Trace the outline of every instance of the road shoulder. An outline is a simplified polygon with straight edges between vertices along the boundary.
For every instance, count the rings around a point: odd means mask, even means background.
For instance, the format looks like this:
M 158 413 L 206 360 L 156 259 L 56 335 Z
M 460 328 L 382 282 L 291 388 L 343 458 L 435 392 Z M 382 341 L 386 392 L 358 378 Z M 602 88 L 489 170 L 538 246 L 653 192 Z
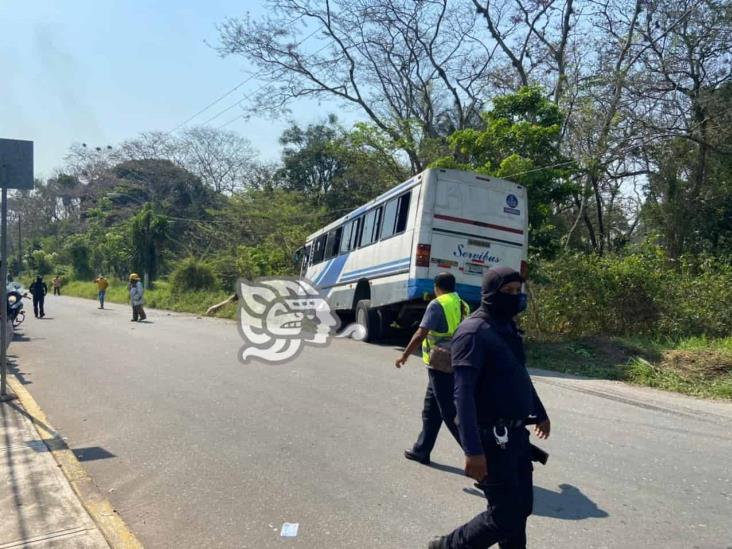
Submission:
M 5 502 L 15 509 L 18 534 L 27 538 L 30 531 L 25 516 L 23 489 L 29 490 L 34 505 L 39 506 L 38 513 L 41 521 L 60 512 L 65 527 L 41 535 L 84 535 L 88 538 L 84 544 L 80 544 L 80 539 L 71 542 L 70 547 L 110 547 L 114 549 L 135 549 L 143 547 L 121 517 L 99 490 L 67 444 L 49 422 L 46 416 L 27 389 L 16 379 L 9 376 L 8 380 L 11 389 L 18 397 L 17 401 L 3 404 L 5 427 L 5 447 L 6 457 L 2 467 L 8 471 L 3 477 L 13 484 L 10 491 L 14 500 Z M 24 476 L 24 480 L 17 478 L 15 471 L 31 465 L 33 472 Z M 0 549 L 15 546 L 10 540 L 0 539 Z M 49 485 L 46 479 L 55 475 L 55 481 Z M 63 502 L 62 509 L 57 509 L 59 502 Z M 43 488 L 39 489 L 36 483 L 43 483 Z M 11 419 L 18 428 L 12 429 Z M 17 440 L 9 440 L 14 435 Z

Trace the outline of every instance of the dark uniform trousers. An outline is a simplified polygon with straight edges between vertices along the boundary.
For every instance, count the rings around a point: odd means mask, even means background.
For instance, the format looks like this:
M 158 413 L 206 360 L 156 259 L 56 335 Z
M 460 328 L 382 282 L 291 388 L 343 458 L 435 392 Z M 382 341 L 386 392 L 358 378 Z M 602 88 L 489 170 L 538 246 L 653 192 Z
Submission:
M 434 446 L 443 421 L 459 444 L 459 432 L 455 423 L 456 411 L 454 400 L 454 376 L 431 368 L 427 368 L 429 379 L 424 402 L 422 414 L 423 425 L 422 430 L 413 448 L 413 452 L 428 458 Z
M 33 302 L 34 314 L 36 317 L 41 316 L 41 317 L 45 316 L 44 305 L 45 296 L 41 295 L 37 296 L 33 294 Z
M 529 442 L 529 433 L 524 427 L 508 429 L 509 441 L 503 450 L 496 443 L 492 430 L 482 429 L 481 437 L 487 462 L 487 478 L 480 484 L 487 500 L 487 510 L 477 515 L 470 521 L 449 534 L 444 540 L 444 549 L 485 549 L 497 543 L 501 549 L 526 549 L 526 522 L 533 509 L 533 491 L 531 454 Z

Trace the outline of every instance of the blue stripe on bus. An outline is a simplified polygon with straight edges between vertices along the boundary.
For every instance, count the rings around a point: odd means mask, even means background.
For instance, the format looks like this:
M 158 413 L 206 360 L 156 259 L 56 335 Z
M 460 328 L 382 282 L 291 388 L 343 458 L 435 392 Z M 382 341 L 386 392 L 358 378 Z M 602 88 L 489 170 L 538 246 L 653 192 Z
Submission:
M 387 262 L 373 266 L 368 267 L 364 268 L 358 269 L 344 273 L 344 278 L 354 275 L 358 275 L 367 273 L 367 272 L 399 264 L 408 263 L 411 261 L 411 257 L 407 257 Z
M 325 264 L 325 265 L 321 271 L 315 278 L 313 282 L 316 286 L 319 285 L 320 281 L 326 274 L 329 268 L 332 263 L 332 259 Z
M 345 277 L 340 280 L 339 283 L 344 283 L 353 282 L 363 278 L 372 278 L 381 277 L 404 272 L 408 272 L 409 264 L 403 264 L 374 271 L 364 274 L 357 275 L 349 277 Z
M 434 280 L 427 278 L 423 279 L 409 279 L 408 284 L 408 299 L 422 299 L 425 293 L 434 294 Z M 471 311 L 475 309 L 480 303 L 481 289 L 479 285 L 458 284 L 456 286 L 456 290 L 462 299 L 471 305 Z
M 320 277 L 317 283 L 317 287 L 325 287 L 332 286 L 339 278 L 349 254 L 344 254 L 332 260 L 324 276 Z

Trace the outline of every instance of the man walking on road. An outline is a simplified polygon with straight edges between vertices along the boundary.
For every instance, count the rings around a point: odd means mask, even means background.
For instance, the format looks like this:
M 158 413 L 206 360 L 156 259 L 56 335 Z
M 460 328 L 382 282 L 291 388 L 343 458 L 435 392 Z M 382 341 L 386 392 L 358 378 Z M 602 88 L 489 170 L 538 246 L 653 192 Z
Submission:
M 130 300 L 132 308 L 132 322 L 143 321 L 147 318 L 143 307 L 144 300 L 143 299 L 144 289 L 140 278 L 138 274 L 132 273 L 129 278 L 129 282 Z
M 447 535 L 431 541 L 427 549 L 484 549 L 500 542 L 500 549 L 526 549 L 526 522 L 533 508 L 532 453 L 528 431 L 524 426 L 529 422 L 536 422 L 535 433 L 544 440 L 550 433 L 550 422 L 525 367 L 526 360 L 521 335 L 513 319 L 525 308 L 525 295 L 521 291 L 523 280 L 519 273 L 507 267 L 496 267 L 487 272 L 482 283 L 481 307 L 460 325 L 452 340 L 452 361 L 455 372 L 455 398 L 460 435 L 465 455 L 465 474 L 475 480 L 486 496 L 488 509 Z
M 52 280 L 52 284 L 54 295 L 61 295 L 60 289 L 61 287 L 61 279 L 60 275 L 58 275 Z
M 45 317 L 44 304 L 45 297 L 47 293 L 47 285 L 43 280 L 42 276 L 38 275 L 35 281 L 30 286 L 29 290 L 33 297 L 33 303 L 34 313 L 36 318 L 41 318 Z
M 93 281 L 96 283 L 98 291 L 98 298 L 100 305 L 99 309 L 104 309 L 104 305 L 106 293 L 107 287 L 108 289 L 109 284 L 106 278 L 101 274 Z
M 403 365 L 411 354 L 422 343 L 422 359 L 427 367 L 428 381 L 422 413 L 422 430 L 417 440 L 411 449 L 405 450 L 404 454 L 406 458 L 424 464 L 430 464 L 430 454 L 436 441 L 439 430 L 443 422 L 460 444 L 459 433 L 454 421 L 455 417 L 453 374 L 449 371 L 441 371 L 430 365 L 430 352 L 437 345 L 450 339 L 463 318 L 469 313 L 469 307 L 455 291 L 456 281 L 452 274 L 444 272 L 437 275 L 434 280 L 435 299 L 431 301 L 426 310 L 419 327 L 395 365 L 398 369 Z

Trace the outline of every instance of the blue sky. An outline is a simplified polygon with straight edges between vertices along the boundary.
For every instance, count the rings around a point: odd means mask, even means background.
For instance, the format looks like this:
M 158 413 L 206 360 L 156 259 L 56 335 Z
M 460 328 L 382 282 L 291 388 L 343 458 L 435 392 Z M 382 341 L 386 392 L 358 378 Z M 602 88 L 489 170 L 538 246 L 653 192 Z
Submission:
M 216 25 L 226 17 L 262 12 L 262 2 L 226 0 L 94 0 L 2 0 L 0 11 L 0 137 L 35 140 L 36 176 L 47 176 L 62 166 L 65 153 L 72 142 L 84 142 L 92 146 L 114 145 L 143 131 L 172 129 L 243 80 L 252 72 L 241 58 L 221 58 L 211 46 L 217 42 Z M 264 158 L 273 159 L 279 156 L 278 137 L 287 120 L 252 119 L 235 122 L 228 126 L 251 140 Z M 334 105 L 319 105 L 309 102 L 293 106 L 290 118 L 304 124 L 317 121 L 333 111 L 343 112 Z M 203 122 L 261 84 L 251 81 L 192 122 Z M 232 110 L 210 124 L 220 125 L 234 117 L 236 112 Z

